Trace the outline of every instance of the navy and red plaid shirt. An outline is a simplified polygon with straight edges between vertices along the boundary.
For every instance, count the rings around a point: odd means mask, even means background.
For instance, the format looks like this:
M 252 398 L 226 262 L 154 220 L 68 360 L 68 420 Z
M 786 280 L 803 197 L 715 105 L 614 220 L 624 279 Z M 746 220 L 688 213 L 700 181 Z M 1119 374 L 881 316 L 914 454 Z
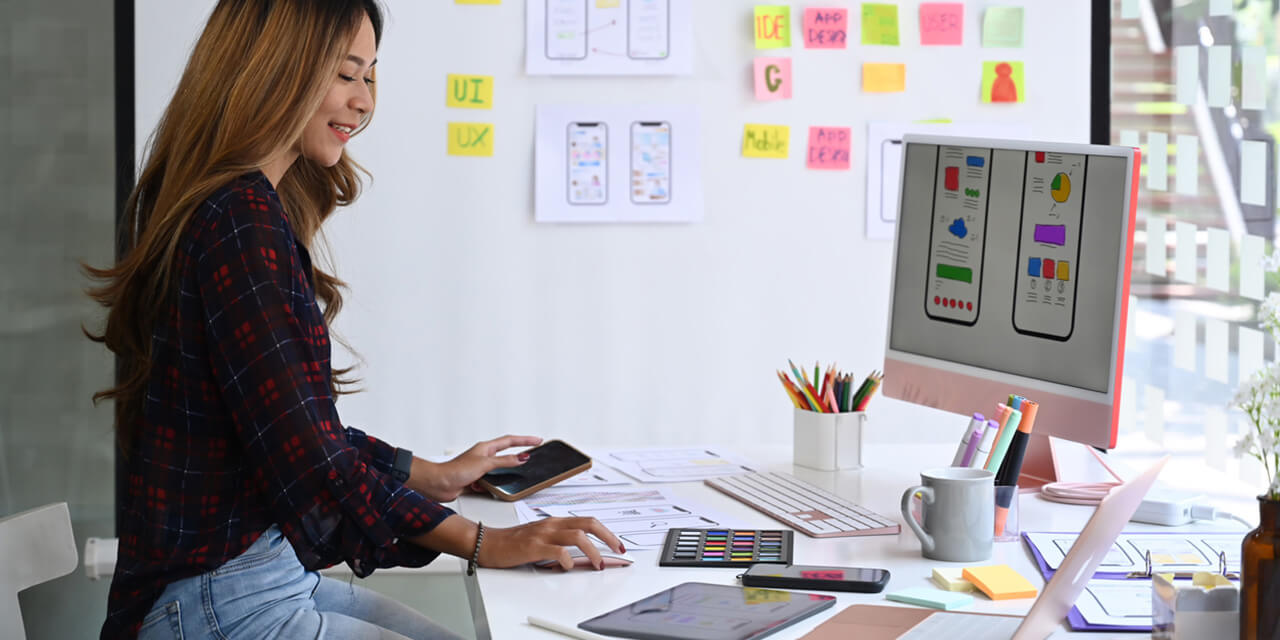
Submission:
M 400 539 L 428 532 L 454 512 L 401 485 L 391 474 L 395 448 L 356 429 L 341 426 L 330 389 L 330 346 L 326 326 L 312 288 L 310 257 L 289 228 L 279 197 L 264 174 L 253 171 L 219 190 L 204 202 L 182 235 L 177 266 L 180 289 L 153 331 L 153 363 L 147 387 L 141 429 L 125 464 L 126 488 L 117 509 L 120 545 L 102 638 L 134 637 L 144 617 L 169 582 L 211 571 L 243 552 L 272 524 L 278 524 L 306 568 L 319 569 L 345 560 L 358 577 L 384 566 L 423 566 L 438 555 Z

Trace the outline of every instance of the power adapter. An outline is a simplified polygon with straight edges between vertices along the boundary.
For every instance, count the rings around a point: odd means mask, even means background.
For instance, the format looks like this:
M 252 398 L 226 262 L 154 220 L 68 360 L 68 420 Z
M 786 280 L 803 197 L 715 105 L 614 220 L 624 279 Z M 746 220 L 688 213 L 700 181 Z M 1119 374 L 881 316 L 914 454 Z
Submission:
M 1154 488 L 1149 492 L 1130 519 L 1131 521 L 1168 526 L 1177 526 L 1186 524 L 1199 519 L 1212 519 L 1216 517 L 1216 510 L 1207 506 L 1208 499 L 1202 494 Z

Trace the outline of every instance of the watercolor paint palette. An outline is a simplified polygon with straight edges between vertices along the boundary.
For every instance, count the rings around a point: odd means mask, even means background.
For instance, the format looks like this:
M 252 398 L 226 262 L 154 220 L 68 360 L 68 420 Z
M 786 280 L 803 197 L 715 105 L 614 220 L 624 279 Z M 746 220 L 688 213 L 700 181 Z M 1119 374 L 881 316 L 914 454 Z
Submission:
M 674 528 L 667 531 L 659 566 L 694 567 L 742 567 L 758 563 L 781 564 L 792 564 L 793 532 L 789 530 L 739 530 L 724 528 L 705 529 L 687 528 Z

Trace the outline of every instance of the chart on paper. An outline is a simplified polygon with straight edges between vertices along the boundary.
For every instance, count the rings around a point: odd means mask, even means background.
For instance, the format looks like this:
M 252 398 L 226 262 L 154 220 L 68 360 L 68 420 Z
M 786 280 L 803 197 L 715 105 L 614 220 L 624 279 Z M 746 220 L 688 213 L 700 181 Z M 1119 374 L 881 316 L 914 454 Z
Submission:
M 931 319 L 973 325 L 979 316 L 984 248 L 986 239 L 987 203 L 992 149 L 985 149 L 944 146 L 940 148 L 935 185 L 928 272 L 929 285 L 926 289 L 925 302 L 926 313 Z
M 1019 247 L 1013 318 L 1015 330 L 1020 333 L 1063 340 L 1069 338 L 1073 330 L 1076 295 L 1079 278 L 1079 253 L 1087 159 L 1084 155 L 1041 152 L 1027 152 Z

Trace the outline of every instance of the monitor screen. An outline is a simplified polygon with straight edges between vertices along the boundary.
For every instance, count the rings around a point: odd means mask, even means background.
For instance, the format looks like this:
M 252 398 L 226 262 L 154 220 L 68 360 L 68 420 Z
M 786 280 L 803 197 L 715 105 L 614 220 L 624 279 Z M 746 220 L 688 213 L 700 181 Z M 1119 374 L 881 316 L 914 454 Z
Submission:
M 1114 423 L 1130 248 L 1134 150 L 1126 148 L 910 136 L 904 142 L 887 360 L 911 365 L 891 384 L 892 363 L 886 362 L 885 394 L 962 413 L 994 410 L 995 402 L 1013 392 L 1039 400 L 1046 433 L 1106 447 L 1114 443 Z M 1052 414 L 1070 412 L 1078 401 L 1093 406 L 1095 426 L 1059 430 Z

